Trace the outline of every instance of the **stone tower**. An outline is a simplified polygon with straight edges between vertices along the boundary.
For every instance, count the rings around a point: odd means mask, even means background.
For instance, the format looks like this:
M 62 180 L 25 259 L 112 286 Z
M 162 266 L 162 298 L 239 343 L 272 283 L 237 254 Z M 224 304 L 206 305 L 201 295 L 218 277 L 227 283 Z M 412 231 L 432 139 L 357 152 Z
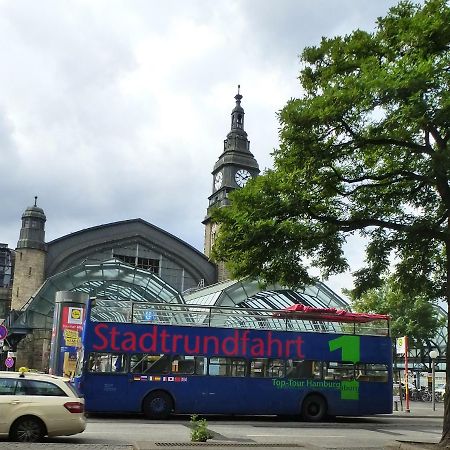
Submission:
M 13 283 L 11 309 L 19 310 L 27 303 L 30 298 L 44 282 L 45 261 L 46 257 L 45 230 L 46 217 L 42 208 L 36 206 L 37 198 L 36 196 L 34 206 L 27 207 L 22 216 L 22 226 L 20 232 L 20 236 L 17 245 L 15 257 L 14 278 Z
M 243 187 L 249 179 L 258 175 L 260 171 L 256 160 L 250 150 L 250 142 L 247 137 L 247 134 L 244 128 L 244 110 L 241 105 L 241 101 L 243 97 L 240 93 L 240 86 L 238 86 L 238 92 L 235 98 L 236 104 L 231 113 L 231 129 L 224 141 L 223 151 L 219 158 L 215 164 L 212 173 L 212 194 L 208 197 L 209 203 L 206 216 L 202 223 L 205 225 L 204 254 L 209 257 L 211 255 L 211 251 L 217 231 L 217 225 L 212 222 L 210 215 L 212 209 L 216 207 L 224 207 L 229 205 L 229 201 L 228 196 L 231 191 Z M 229 278 L 223 262 L 217 262 L 218 268 L 218 281 L 222 281 Z

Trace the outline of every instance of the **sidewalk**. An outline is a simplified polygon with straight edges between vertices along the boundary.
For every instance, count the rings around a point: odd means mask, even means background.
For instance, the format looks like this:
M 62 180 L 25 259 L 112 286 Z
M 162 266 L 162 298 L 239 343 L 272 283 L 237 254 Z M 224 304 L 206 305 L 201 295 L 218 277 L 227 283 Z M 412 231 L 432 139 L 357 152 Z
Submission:
M 393 411 L 393 416 L 405 416 L 409 415 L 417 417 L 443 417 L 444 411 L 444 402 L 435 403 L 435 408 L 434 412 L 432 402 L 425 402 L 415 401 L 409 403 L 409 413 L 406 409 L 406 405 L 404 401 L 402 405 L 398 404 L 398 411 Z

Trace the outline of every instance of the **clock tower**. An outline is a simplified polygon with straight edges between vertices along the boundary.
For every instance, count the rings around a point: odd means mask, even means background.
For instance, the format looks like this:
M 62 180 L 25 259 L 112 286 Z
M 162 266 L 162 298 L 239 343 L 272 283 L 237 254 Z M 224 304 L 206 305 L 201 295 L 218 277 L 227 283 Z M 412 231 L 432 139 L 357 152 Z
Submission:
M 210 216 L 211 210 L 216 207 L 224 207 L 229 205 L 229 193 L 235 189 L 242 188 L 250 178 L 255 177 L 259 174 L 260 170 L 257 162 L 250 150 L 250 142 L 247 137 L 247 134 L 244 128 L 244 110 L 241 105 L 241 101 L 243 97 L 240 93 L 240 86 L 238 86 L 238 91 L 235 97 L 236 104 L 231 113 L 231 129 L 224 141 L 223 151 L 219 158 L 215 164 L 212 173 L 212 194 L 208 197 L 209 203 L 206 216 L 202 223 L 205 225 L 205 238 L 204 251 L 206 256 L 210 256 L 216 233 L 217 233 L 217 225 L 212 222 Z M 218 262 L 218 281 L 222 281 L 229 278 L 223 262 Z

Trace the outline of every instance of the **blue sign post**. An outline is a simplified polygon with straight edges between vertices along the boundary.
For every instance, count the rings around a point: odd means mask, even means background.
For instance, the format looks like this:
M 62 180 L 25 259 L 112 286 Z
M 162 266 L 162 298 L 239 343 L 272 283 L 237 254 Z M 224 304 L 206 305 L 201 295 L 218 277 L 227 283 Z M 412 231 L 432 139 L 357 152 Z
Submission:
M 3 325 L 0 325 L 0 340 L 4 340 L 6 337 L 8 333 L 8 332 L 7 328 Z

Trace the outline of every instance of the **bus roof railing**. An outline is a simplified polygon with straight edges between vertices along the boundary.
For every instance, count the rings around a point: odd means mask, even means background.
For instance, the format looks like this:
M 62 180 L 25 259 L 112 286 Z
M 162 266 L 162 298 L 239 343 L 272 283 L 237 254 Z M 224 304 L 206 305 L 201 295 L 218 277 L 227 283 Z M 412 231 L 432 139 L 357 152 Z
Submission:
M 119 322 L 139 324 L 173 325 L 267 330 L 334 333 L 389 336 L 389 316 L 352 313 L 346 311 L 336 310 L 332 313 L 333 308 L 314 308 L 304 311 L 286 309 L 282 310 L 194 305 L 167 303 L 146 303 L 130 301 L 97 300 L 91 310 L 91 320 L 98 322 Z

